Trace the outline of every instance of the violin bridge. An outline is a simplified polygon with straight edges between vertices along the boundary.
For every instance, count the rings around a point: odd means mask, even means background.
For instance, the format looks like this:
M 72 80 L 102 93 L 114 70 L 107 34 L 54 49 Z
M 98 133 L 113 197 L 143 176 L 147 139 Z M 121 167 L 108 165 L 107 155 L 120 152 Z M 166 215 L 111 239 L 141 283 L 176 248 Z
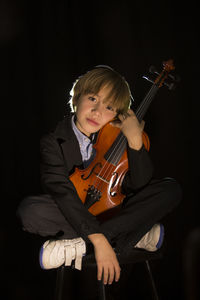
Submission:
M 96 175 L 96 177 L 97 177 L 106 183 L 109 184 L 109 181 L 108 181 L 99 175 Z

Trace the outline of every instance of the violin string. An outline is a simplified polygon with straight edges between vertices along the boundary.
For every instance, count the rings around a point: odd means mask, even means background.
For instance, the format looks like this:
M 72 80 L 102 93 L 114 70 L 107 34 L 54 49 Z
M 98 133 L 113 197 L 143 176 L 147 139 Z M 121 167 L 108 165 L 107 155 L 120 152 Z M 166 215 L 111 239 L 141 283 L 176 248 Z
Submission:
M 154 97 L 158 90 L 158 87 L 155 85 L 154 85 L 151 90 L 151 93 L 147 93 L 149 94 L 147 95 L 145 103 L 142 103 L 142 104 L 138 110 L 140 115 L 140 120 L 142 119 L 146 112 Z M 144 107 L 145 105 L 145 109 Z
M 122 142 L 126 140 L 124 136 L 121 134 L 119 141 L 117 141 L 116 146 L 115 144 L 114 148 L 106 161 L 98 174 L 99 177 L 96 178 L 98 178 L 101 180 L 96 186 L 100 191 L 101 189 L 101 185 L 103 185 L 103 183 L 101 179 L 102 178 L 107 181 L 108 183 L 108 177 L 109 179 L 112 173 L 114 171 L 112 170 L 114 167 L 116 166 L 109 162 L 110 161 L 112 156 L 112 161 L 116 161 L 116 156 L 118 156 L 118 158 L 122 155 L 120 154 L 119 153 L 121 147 L 119 145 L 124 143 Z M 107 175 L 105 174 L 108 173 Z M 112 167 L 112 169 L 110 168 Z M 100 176 L 101 178 L 99 178 Z M 96 181 L 97 183 L 97 180 Z M 95 181 L 94 182 L 95 184 Z
M 123 137 L 121 134 L 119 141 L 117 141 L 116 145 L 115 145 L 113 150 L 112 151 L 109 155 L 106 161 L 100 171 L 98 175 L 100 176 L 106 180 L 106 178 L 104 178 L 111 165 L 113 166 L 114 165 L 109 162 L 117 159 L 115 157 L 117 154 L 117 149 L 119 152 L 120 146 L 121 142 L 122 144 Z M 110 173 L 112 172 L 111 170 Z
M 144 107 L 146 107 L 149 99 L 151 98 L 151 95 L 154 89 L 153 86 L 152 86 L 150 90 L 145 97 L 143 101 L 140 105 L 136 111 L 136 115 L 139 120 L 141 121 L 140 118 L 142 118 L 142 114 L 144 113 Z
M 151 102 L 151 101 L 155 95 L 158 89 L 157 85 L 154 84 L 151 88 L 149 92 L 147 94 L 145 98 L 138 108 L 136 112 L 136 115 L 138 118 L 140 122 L 141 120 L 148 108 Z

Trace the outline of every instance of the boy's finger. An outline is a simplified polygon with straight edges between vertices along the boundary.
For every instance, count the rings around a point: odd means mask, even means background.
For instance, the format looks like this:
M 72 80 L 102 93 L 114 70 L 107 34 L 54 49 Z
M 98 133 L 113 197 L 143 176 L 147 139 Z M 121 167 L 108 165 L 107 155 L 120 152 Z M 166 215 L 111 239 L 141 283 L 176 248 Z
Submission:
M 117 268 L 116 272 L 115 273 L 115 280 L 116 282 L 119 281 L 121 269 L 119 268 L 121 267 Z
M 115 276 L 115 272 L 114 267 L 110 269 L 109 272 L 109 278 L 108 283 L 111 284 L 112 284 L 113 281 Z
M 102 279 L 103 273 L 103 268 L 99 266 L 98 265 L 97 279 L 98 280 L 100 281 Z
M 103 280 L 104 284 L 107 284 L 108 283 L 108 279 L 109 271 L 108 269 L 104 269 L 103 272 Z

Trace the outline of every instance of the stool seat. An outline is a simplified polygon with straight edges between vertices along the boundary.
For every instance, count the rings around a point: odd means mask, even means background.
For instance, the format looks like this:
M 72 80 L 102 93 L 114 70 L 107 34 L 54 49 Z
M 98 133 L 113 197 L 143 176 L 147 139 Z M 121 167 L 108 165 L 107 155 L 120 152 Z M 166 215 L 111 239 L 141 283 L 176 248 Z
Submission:
M 146 251 L 147 250 L 133 248 L 133 250 L 128 253 L 121 254 L 117 254 L 117 257 L 120 265 L 129 264 L 133 264 L 146 261 L 147 260 L 161 259 L 162 257 L 162 251 L 160 250 L 154 252 Z M 85 267 L 92 266 L 96 265 L 96 261 L 95 258 L 94 253 L 91 253 L 83 257 L 82 261 L 82 265 L 83 269 Z

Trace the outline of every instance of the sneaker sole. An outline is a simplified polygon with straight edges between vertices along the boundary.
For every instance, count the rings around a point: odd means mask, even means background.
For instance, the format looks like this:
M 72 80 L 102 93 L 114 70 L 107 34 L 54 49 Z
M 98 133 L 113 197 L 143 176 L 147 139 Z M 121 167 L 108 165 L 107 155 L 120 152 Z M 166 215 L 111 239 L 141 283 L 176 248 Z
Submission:
M 39 257 L 39 263 L 41 268 L 45 270 L 45 268 L 43 264 L 43 259 L 42 261 L 44 249 L 43 246 L 40 248 Z
M 163 243 L 164 237 L 164 227 L 161 223 L 160 225 L 160 236 L 158 242 L 156 246 L 157 249 L 160 249 Z

